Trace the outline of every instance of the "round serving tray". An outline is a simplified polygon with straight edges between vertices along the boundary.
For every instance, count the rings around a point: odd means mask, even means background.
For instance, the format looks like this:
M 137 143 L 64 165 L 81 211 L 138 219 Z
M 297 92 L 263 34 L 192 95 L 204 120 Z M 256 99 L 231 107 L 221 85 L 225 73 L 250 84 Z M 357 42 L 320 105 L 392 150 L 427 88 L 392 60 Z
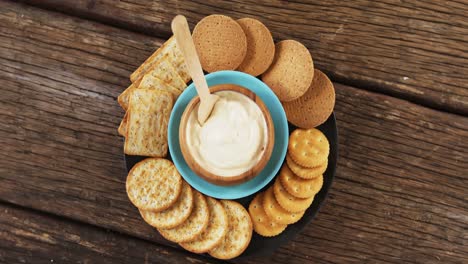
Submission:
M 336 169 L 338 154 L 338 138 L 335 115 L 333 113 L 325 123 L 316 128 L 324 133 L 328 140 L 330 145 L 330 153 L 328 159 L 328 166 L 326 171 L 324 174 L 324 181 L 323 186 L 319 193 L 316 194 L 312 205 L 308 208 L 300 221 L 290 225 L 278 236 L 268 238 L 260 236 L 254 232 L 253 233 L 252 239 L 247 249 L 237 258 L 241 258 L 253 256 L 260 256 L 269 255 L 279 247 L 285 244 L 290 240 L 306 226 L 309 224 L 316 215 L 323 204 L 326 198 L 333 181 Z M 128 171 L 138 162 L 146 158 L 147 157 L 124 155 L 127 171 Z M 234 200 L 240 202 L 246 209 L 253 198 L 254 198 L 255 194 L 239 199 Z M 297 128 L 290 124 L 289 125 L 289 134 Z M 275 181 L 273 180 L 260 191 L 266 190 Z M 171 160 L 170 154 L 167 158 Z

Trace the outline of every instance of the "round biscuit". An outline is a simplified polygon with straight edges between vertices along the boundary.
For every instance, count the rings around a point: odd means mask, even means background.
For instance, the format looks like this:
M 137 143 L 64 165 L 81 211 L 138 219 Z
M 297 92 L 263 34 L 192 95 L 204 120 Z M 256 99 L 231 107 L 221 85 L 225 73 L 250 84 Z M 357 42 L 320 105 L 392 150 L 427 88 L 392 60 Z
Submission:
M 203 69 L 208 72 L 213 72 L 223 70 L 234 70 L 241 64 L 245 57 L 247 50 L 247 39 L 245 34 L 240 25 L 230 17 L 222 15 L 211 15 L 200 20 L 194 29 L 192 35 L 199 59 Z
M 273 60 L 275 52 L 275 46 L 272 35 L 266 26 L 258 20 L 251 18 L 242 18 L 237 21 L 242 28 L 247 38 L 247 50 L 246 55 L 240 66 L 236 69 L 238 70 L 252 75 L 257 76 L 265 72 L 271 64 Z
M 263 204 L 263 208 L 267 216 L 273 221 L 280 224 L 292 224 L 300 220 L 306 211 L 296 212 L 298 213 L 289 212 L 281 207 L 274 196 L 274 191 L 272 186 L 264 193 Z
M 297 129 L 292 132 L 289 139 L 288 148 L 288 152 L 295 163 L 304 167 L 312 168 L 320 165 L 327 161 L 329 153 L 329 143 L 326 137 L 320 130 L 313 128 L 305 130 L 303 129 Z
M 249 214 L 243 206 L 237 202 L 226 200 L 220 200 L 225 209 L 228 216 L 229 226 L 228 231 L 220 244 L 208 252 L 212 256 L 219 259 L 232 259 L 242 254 L 249 244 L 252 236 L 252 222 Z
M 302 166 L 294 162 L 294 160 L 290 157 L 289 153 L 286 157 L 286 162 L 288 166 L 295 175 L 304 179 L 312 179 L 317 177 L 321 175 L 326 171 L 328 163 L 328 159 L 322 164 L 316 167 L 309 168 L 305 167 Z
M 126 188 L 127 194 L 131 202 L 137 207 L 142 210 L 149 210 L 157 212 L 165 210 L 174 204 L 177 200 L 181 192 L 182 186 L 182 179 L 179 173 L 173 164 L 168 160 L 160 158 L 148 158 L 136 164 L 130 171 L 126 180 Z
M 268 216 L 263 208 L 264 198 L 265 193 L 261 192 L 263 193 L 258 193 L 255 197 L 251 202 L 249 206 L 249 212 L 252 219 L 253 225 L 255 232 L 262 236 L 267 237 L 272 237 L 278 235 L 284 231 L 287 226 L 286 224 L 282 224 L 272 221 Z
M 284 102 L 282 103 L 287 116 L 288 121 L 300 128 L 311 128 L 319 126 L 326 121 L 333 111 L 335 103 L 335 90 L 333 84 L 325 74 L 319 70 L 315 69 L 313 80 L 310 86 L 307 90 L 305 94 L 295 100 L 288 102 Z
M 143 210 L 139 210 L 142 217 L 148 224 L 156 228 L 160 228 L 165 229 L 173 228 L 183 223 L 190 215 L 193 208 L 193 196 L 192 189 L 189 184 L 183 181 L 181 194 L 175 204 L 163 211 L 157 212 Z
M 206 197 L 208 206 L 210 213 L 210 217 L 208 225 L 206 230 L 195 240 L 190 242 L 180 243 L 183 248 L 194 253 L 205 253 L 219 245 L 226 234 L 229 226 L 228 219 L 226 212 L 222 204 L 218 201 L 210 197 Z
M 186 242 L 191 241 L 197 239 L 200 234 L 207 228 L 209 220 L 209 212 L 207 204 L 205 198 L 202 194 L 197 191 L 193 190 L 194 196 L 194 207 L 189 217 L 180 225 L 174 228 L 170 229 L 158 229 L 159 233 L 166 239 L 176 243 Z
M 273 188 L 275 196 L 276 199 L 282 208 L 290 212 L 300 212 L 306 210 L 312 204 L 314 197 L 314 196 L 307 198 L 304 199 L 295 197 L 288 193 L 285 188 L 281 185 L 280 179 L 276 179 L 275 184 L 274 182 Z
M 321 175 L 318 177 L 311 179 L 303 179 L 295 175 L 286 164 L 284 164 L 279 174 L 279 179 L 282 185 L 287 191 L 289 193 L 294 196 L 298 198 L 308 198 L 313 196 L 320 191 L 323 184 L 323 176 Z
M 299 42 L 294 40 L 284 40 L 277 43 L 275 47 L 275 57 L 270 67 L 262 76 L 262 80 L 271 88 L 281 101 L 285 102 L 292 101 L 302 96 L 310 86 L 312 82 L 314 74 L 314 68 L 311 54 L 305 46 Z

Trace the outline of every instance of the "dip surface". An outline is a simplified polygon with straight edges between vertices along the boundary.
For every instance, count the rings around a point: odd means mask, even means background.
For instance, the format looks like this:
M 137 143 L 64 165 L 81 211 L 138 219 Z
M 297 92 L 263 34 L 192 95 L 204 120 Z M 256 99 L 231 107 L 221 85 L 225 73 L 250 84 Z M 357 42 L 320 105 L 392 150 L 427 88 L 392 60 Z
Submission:
M 192 156 L 197 163 L 206 170 L 216 175 L 227 177 L 236 176 L 247 171 L 255 166 L 263 156 L 268 140 L 267 127 L 264 115 L 256 103 L 248 97 L 240 93 L 233 91 L 221 91 L 214 93 L 221 98 L 216 103 L 210 116 L 202 127 L 197 120 L 198 104 L 190 114 L 188 118 L 185 134 L 189 151 Z

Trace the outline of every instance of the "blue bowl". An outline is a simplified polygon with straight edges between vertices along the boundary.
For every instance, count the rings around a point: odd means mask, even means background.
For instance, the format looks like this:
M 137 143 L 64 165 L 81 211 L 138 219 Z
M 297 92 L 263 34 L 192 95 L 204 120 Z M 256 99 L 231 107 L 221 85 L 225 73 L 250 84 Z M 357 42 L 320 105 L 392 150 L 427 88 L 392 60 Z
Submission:
M 192 187 L 204 194 L 219 199 L 236 199 L 248 196 L 260 190 L 272 180 L 280 169 L 286 155 L 289 136 L 288 129 L 288 124 L 285 112 L 279 100 L 268 86 L 255 77 L 241 72 L 233 71 L 220 71 L 206 75 L 206 79 L 209 87 L 221 84 L 235 84 L 246 88 L 252 91 L 261 98 L 269 110 L 274 124 L 275 134 L 275 143 L 271 157 L 264 169 L 257 176 L 250 180 L 241 184 L 232 186 L 219 186 L 208 182 L 194 173 L 187 164 L 181 152 L 179 140 L 179 128 L 182 115 L 186 107 L 189 103 L 197 94 L 194 84 L 190 84 L 186 89 L 179 97 L 174 106 L 170 117 L 168 129 L 168 139 L 170 154 L 175 165 L 182 176 Z

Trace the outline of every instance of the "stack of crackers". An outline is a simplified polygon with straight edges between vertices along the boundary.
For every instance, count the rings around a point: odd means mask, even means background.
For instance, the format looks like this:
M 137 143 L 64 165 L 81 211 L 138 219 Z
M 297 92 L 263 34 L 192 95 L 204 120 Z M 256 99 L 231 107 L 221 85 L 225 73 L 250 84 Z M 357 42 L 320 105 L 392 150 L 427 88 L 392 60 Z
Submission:
M 166 157 L 168 147 L 167 138 L 167 127 L 173 104 L 178 97 L 185 89 L 190 78 L 186 67 L 184 58 L 177 46 L 175 38 L 171 37 L 136 70 L 130 76 L 132 83 L 118 98 L 119 103 L 126 113 L 118 129 L 119 134 L 125 137 L 124 152 L 129 155 L 135 155 L 155 157 Z
M 292 224 L 300 220 L 313 201 L 315 195 L 321 190 L 323 183 L 323 174 L 326 170 L 328 162 L 329 144 L 324 134 L 315 128 L 306 130 L 297 129 L 291 134 L 288 146 L 287 162 L 283 166 L 273 186 L 269 187 L 265 192 L 258 193 L 249 205 L 249 212 L 252 219 L 255 232 L 262 236 L 269 237 L 278 235 L 284 231 L 288 224 Z
M 210 197 L 207 197 L 195 190 L 186 182 L 182 178 L 173 164 L 169 160 L 158 158 L 147 158 L 134 166 L 129 173 L 126 183 L 126 188 L 129 199 L 139 210 L 142 217 L 146 222 L 157 229 L 162 236 L 171 241 L 177 243 L 185 249 L 195 253 L 207 253 L 216 258 L 223 259 L 230 259 L 238 256 L 246 249 L 250 242 L 252 234 L 252 224 L 249 214 L 243 206 L 236 202 L 225 200 L 219 201 Z

